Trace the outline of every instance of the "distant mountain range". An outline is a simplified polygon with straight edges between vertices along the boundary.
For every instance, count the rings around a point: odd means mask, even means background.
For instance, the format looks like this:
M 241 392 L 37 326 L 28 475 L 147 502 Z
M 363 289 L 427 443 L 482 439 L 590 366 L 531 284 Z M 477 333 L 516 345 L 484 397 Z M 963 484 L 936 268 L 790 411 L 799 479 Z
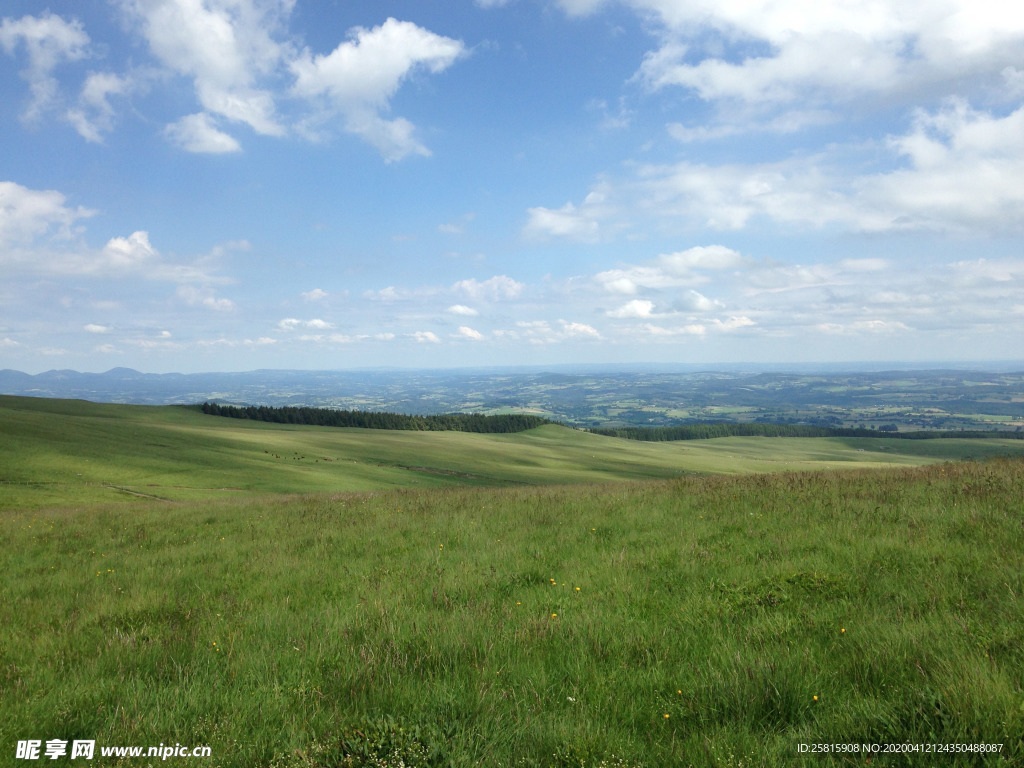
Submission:
M 353 391 L 376 391 L 397 383 L 394 374 L 375 372 L 355 372 L 260 370 L 247 372 L 175 373 L 153 374 L 120 367 L 101 373 L 90 373 L 71 370 L 53 370 L 34 375 L 8 369 L 0 371 L 0 393 L 4 394 L 87 400 L 101 402 L 145 404 L 190 404 L 213 401 L 247 404 L 289 405 L 321 404 L 325 399 L 340 398 Z

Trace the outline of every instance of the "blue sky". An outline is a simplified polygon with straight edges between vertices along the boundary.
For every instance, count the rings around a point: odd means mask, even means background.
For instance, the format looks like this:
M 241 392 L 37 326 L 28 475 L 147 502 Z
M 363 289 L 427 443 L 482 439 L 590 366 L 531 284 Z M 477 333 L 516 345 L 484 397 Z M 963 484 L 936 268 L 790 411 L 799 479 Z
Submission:
M 482 0 L 338 2 L 299 0 L 79 0 L 49 4 L 7 0 L 0 23 L 0 366 L 34 372 L 57 368 L 99 371 L 121 365 L 154 372 L 272 368 L 429 367 L 571 363 L 1008 360 L 1024 356 L 1024 7 L 991 0 Z

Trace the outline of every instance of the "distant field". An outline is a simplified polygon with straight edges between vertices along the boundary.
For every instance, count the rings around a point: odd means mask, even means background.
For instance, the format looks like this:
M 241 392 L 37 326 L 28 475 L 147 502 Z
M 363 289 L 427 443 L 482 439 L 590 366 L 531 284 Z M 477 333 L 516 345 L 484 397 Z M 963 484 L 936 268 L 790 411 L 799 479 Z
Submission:
M 679 443 L 647 443 L 604 437 L 553 425 L 515 434 L 492 435 L 450 432 L 413 432 L 289 426 L 207 416 L 186 408 L 97 404 L 88 402 L 0 396 L 0 508 L 26 508 L 132 499 L 142 495 L 168 500 L 326 491 L 364 491 L 398 487 L 487 486 L 586 483 L 680 477 L 689 474 L 734 474 L 832 468 L 910 466 L 966 458 L 1024 454 L 1024 440 L 971 440 L 899 441 L 865 438 L 729 438 Z

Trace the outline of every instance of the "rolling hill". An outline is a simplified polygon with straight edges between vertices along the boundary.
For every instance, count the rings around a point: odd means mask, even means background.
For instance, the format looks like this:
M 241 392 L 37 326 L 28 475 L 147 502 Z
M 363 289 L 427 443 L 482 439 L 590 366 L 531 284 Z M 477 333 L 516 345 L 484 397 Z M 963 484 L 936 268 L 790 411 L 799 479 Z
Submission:
M 211 494 L 239 496 L 327 491 L 367 491 L 398 487 L 489 486 L 594 483 L 678 477 L 693 474 L 737 474 L 831 468 L 912 466 L 971 457 L 1024 454 L 1024 442 L 1017 440 L 943 440 L 893 441 L 880 438 L 786 438 L 738 437 L 678 443 L 646 443 L 596 435 L 553 424 L 514 434 L 395 431 L 283 425 L 226 419 L 175 406 L 134 406 L 0 395 L 0 483 L 6 508 L 101 502 L 145 495 L 166 500 L 198 499 Z

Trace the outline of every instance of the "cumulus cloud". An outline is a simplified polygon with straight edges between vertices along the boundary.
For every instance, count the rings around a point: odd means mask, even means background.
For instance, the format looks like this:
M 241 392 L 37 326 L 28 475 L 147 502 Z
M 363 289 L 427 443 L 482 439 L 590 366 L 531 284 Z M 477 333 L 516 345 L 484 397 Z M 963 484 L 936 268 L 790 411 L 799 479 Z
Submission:
M 452 334 L 453 338 L 458 338 L 476 341 L 482 340 L 484 339 L 484 335 L 478 331 L 468 326 L 460 326 L 455 334 Z
M 877 334 L 893 334 L 912 330 L 907 325 L 899 321 L 875 319 L 871 320 L 861 320 L 846 324 L 836 323 L 823 323 L 818 325 L 817 329 L 827 334 L 840 335 L 856 335 L 864 333 Z
M 88 141 L 95 143 L 103 142 L 103 134 L 112 130 L 116 113 L 110 102 L 111 96 L 125 96 L 135 88 L 136 84 L 132 78 L 107 72 L 90 74 L 83 85 L 77 107 L 68 110 L 66 117 L 80 135 Z
M 302 320 L 295 318 L 283 318 L 277 325 L 278 329 L 284 331 L 291 331 L 302 328 L 316 330 L 327 330 L 333 328 L 333 324 L 321 319 L 317 318 L 306 320 Z
M 236 139 L 216 127 L 214 119 L 207 113 L 196 113 L 182 118 L 166 127 L 164 133 L 172 143 L 189 152 L 205 154 L 222 154 L 241 151 L 241 145 Z
M 596 341 L 602 338 L 600 333 L 591 325 L 579 322 L 568 321 L 560 319 L 557 327 L 552 326 L 550 322 L 545 320 L 520 321 L 515 324 L 519 330 L 515 332 L 507 332 L 495 335 L 506 336 L 510 338 L 522 338 L 533 344 L 551 344 L 569 341 Z
M 319 288 L 317 288 L 310 291 L 301 293 L 302 298 L 307 301 L 314 302 L 319 301 L 327 297 L 329 294 L 325 291 Z
M 94 215 L 95 211 L 80 207 L 74 208 L 67 206 L 65 196 L 56 190 L 33 190 L 13 182 L 0 181 L 0 246 L 22 245 L 29 244 L 38 237 L 51 232 L 65 238 L 70 237 L 72 226 L 79 220 Z M 4 252 L 0 251 L 0 260 Z
M 111 329 L 109 326 L 105 326 L 97 324 L 90 323 L 83 326 L 83 330 L 89 333 L 102 334 L 109 333 Z
M 750 131 L 788 133 L 844 120 L 850 109 L 857 114 L 933 100 L 937 95 L 965 93 L 965 87 L 986 89 L 989 97 L 1016 104 L 1024 90 L 1020 61 L 1024 43 L 1024 14 L 1001 3 L 966 0 L 867 0 L 853 3 L 842 0 L 781 3 L 765 0 L 557 0 L 568 16 L 586 16 L 614 3 L 632 10 L 644 20 L 658 44 L 639 61 L 633 80 L 652 92 L 681 88 L 712 105 L 711 118 L 700 125 L 669 124 L 670 134 L 685 142 L 713 140 Z
M 460 304 L 449 306 L 446 311 L 450 314 L 465 316 L 476 316 L 480 313 L 476 309 Z
M 597 242 L 604 232 L 601 225 L 612 217 L 614 211 L 608 203 L 608 186 L 603 184 L 587 194 L 579 208 L 569 201 L 559 209 L 552 209 L 540 206 L 529 208 L 527 212 L 528 219 L 523 231 L 524 235 L 530 239 L 562 238 L 583 242 Z M 615 230 L 617 225 L 609 228 Z
M 243 126 L 260 135 L 280 137 L 293 133 L 321 140 L 333 121 L 374 146 L 389 163 L 412 154 L 429 155 L 429 149 L 417 138 L 414 124 L 404 117 L 386 117 L 392 99 L 402 85 L 416 73 L 439 74 L 468 52 L 462 41 L 438 35 L 411 22 L 390 18 L 374 28 L 355 27 L 333 51 L 323 55 L 303 46 L 288 28 L 295 0 L 111 0 L 122 12 L 126 28 L 146 46 L 154 61 L 133 66 L 132 73 L 92 72 L 85 78 L 77 102 L 63 110 L 64 117 L 86 141 L 101 142 L 117 120 L 114 100 L 141 88 L 158 87 L 175 75 L 191 83 L 197 110 L 170 123 L 164 131 L 168 140 L 186 151 L 202 153 L 238 152 L 242 145 L 232 129 Z M 46 12 L 0 22 L 0 49 L 27 62 L 21 73 L 29 88 L 30 100 L 21 117 L 32 122 L 61 105 L 57 68 L 90 56 L 91 41 L 80 22 Z
M 208 286 L 201 286 L 184 284 L 177 287 L 176 296 L 190 306 L 201 306 L 219 312 L 227 312 L 235 310 L 235 303 L 228 299 L 216 297 L 212 288 Z
M 1024 175 L 1024 106 L 1003 117 L 972 110 L 964 100 L 952 99 L 936 112 L 918 110 L 910 133 L 890 139 L 890 146 L 909 161 L 910 167 L 860 180 L 858 185 L 861 196 L 878 208 L 888 208 L 898 214 L 891 223 L 897 227 L 924 227 L 932 229 L 986 227 L 1024 224 L 1024 188 L 1019 181 Z
M 654 307 L 654 302 L 646 300 L 631 300 L 617 309 L 608 311 L 606 314 L 610 317 L 623 319 L 624 318 L 646 318 L 652 315 Z
M 675 299 L 672 305 L 674 310 L 681 312 L 692 312 L 699 313 L 711 311 L 719 308 L 722 306 L 721 302 L 710 299 L 706 296 L 692 289 L 689 289 Z
M 701 324 L 689 324 L 672 328 L 668 328 L 661 326 L 647 323 L 640 326 L 639 330 L 643 333 L 652 337 L 700 336 L 704 336 L 707 330 L 705 326 Z
M 551 209 L 543 207 L 535 207 L 527 209 L 528 221 L 525 227 L 525 233 L 531 237 L 561 237 L 588 242 L 597 241 L 599 233 L 599 223 L 585 212 L 578 209 L 569 201 L 559 209 Z
M 286 133 L 276 116 L 273 95 L 269 90 L 259 87 L 259 80 L 275 73 L 286 49 L 271 36 L 279 30 L 294 4 L 289 0 L 209 0 L 201 3 L 188 0 L 121 0 L 121 5 L 136 23 L 154 55 L 170 70 L 192 79 L 197 99 L 207 113 L 246 124 L 258 133 L 278 136 Z
M 563 339 L 600 339 L 601 335 L 596 329 L 585 323 L 560 321 L 562 328 L 561 333 Z
M 8 55 L 15 55 L 20 47 L 24 48 L 28 61 L 27 66 L 20 74 L 28 84 L 32 96 L 22 116 L 25 121 L 35 121 L 58 101 L 59 84 L 53 73 L 60 64 L 79 60 L 87 56 L 90 39 L 80 22 L 76 20 L 68 21 L 47 11 L 38 17 L 27 15 L 18 20 L 6 18 L 0 23 L 0 45 Z
M 831 226 L 861 232 L 923 230 L 985 233 L 1024 227 L 1024 189 L 1018 180 L 1024 177 L 1024 106 L 1003 115 L 974 109 L 962 99 L 950 99 L 934 110 L 917 109 L 906 133 L 891 135 L 884 143 L 894 169 L 865 173 L 858 168 L 856 148 L 835 145 L 817 156 L 750 164 L 699 165 L 688 161 L 673 164 L 637 166 L 635 177 L 616 184 L 605 182 L 635 215 L 649 215 L 662 224 L 698 226 L 724 231 L 745 229 L 761 221 L 813 230 Z
M 102 260 L 97 263 L 97 267 L 119 270 L 132 270 L 152 262 L 158 258 L 158 254 L 155 248 L 150 243 L 148 233 L 144 231 L 136 231 L 126 238 L 122 237 L 111 238 L 102 251 Z
M 451 287 L 455 291 L 464 294 L 475 300 L 493 300 L 512 299 L 518 297 L 522 292 L 525 285 L 505 275 L 499 275 L 480 282 L 474 278 L 457 282 Z
M 710 278 L 707 273 L 736 268 L 751 262 L 738 252 L 720 245 L 694 247 L 683 251 L 661 255 L 646 264 L 604 271 L 594 276 L 594 280 L 607 292 L 615 294 L 636 294 L 641 288 L 660 289 L 697 284 L 707 282 Z
M 865 95 L 908 93 L 972 77 L 1000 77 L 1005 68 L 1019 63 L 1020 46 L 1024 39 L 1024 16 L 1000 4 L 953 0 L 939 4 L 926 1 L 869 0 L 861 3 L 827 0 L 811 3 L 776 3 L 769 0 L 695 0 L 623 0 L 628 5 L 661 22 L 663 45 L 646 56 L 637 76 L 651 88 L 679 86 L 695 91 L 702 99 L 782 104 L 797 101 L 841 101 Z
M 419 343 L 440 343 L 440 340 L 435 333 L 428 331 L 418 331 L 411 334 L 412 337 Z
M 428 155 L 430 151 L 413 136 L 414 126 L 404 118 L 388 120 L 381 116 L 401 83 L 417 70 L 440 73 L 466 52 L 463 42 L 435 34 L 412 23 L 389 18 L 382 25 L 370 29 L 359 27 L 350 31 L 348 41 L 342 43 L 328 55 L 314 54 L 306 48 L 289 65 L 295 79 L 292 95 L 316 102 L 321 110 L 320 120 L 336 113 L 341 116 L 348 131 L 360 136 L 376 147 L 387 161 L 398 160 L 410 154 Z

